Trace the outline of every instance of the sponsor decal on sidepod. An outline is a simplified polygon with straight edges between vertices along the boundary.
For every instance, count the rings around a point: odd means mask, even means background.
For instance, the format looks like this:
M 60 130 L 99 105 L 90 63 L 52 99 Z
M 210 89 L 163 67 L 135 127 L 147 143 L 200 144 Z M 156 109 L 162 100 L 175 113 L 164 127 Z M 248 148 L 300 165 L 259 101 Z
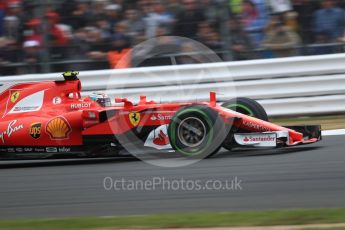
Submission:
M 57 117 L 52 119 L 47 123 L 46 128 L 46 133 L 49 134 L 50 138 L 54 140 L 60 140 L 69 138 L 69 134 L 73 131 L 72 130 L 69 123 L 68 122 L 64 117 Z
M 17 125 L 16 126 L 17 120 L 12 120 L 14 121 L 11 121 L 8 125 L 7 129 L 4 131 L 0 132 L 0 139 L 1 139 L 3 144 L 5 144 L 5 140 L 6 138 L 10 138 L 11 137 L 13 133 L 17 132 L 22 129 L 24 128 L 24 126 L 23 124 Z
M 29 131 L 30 136 L 35 139 L 36 139 L 40 138 L 41 134 L 41 128 L 42 124 L 40 123 L 34 123 L 32 124 L 31 125 Z

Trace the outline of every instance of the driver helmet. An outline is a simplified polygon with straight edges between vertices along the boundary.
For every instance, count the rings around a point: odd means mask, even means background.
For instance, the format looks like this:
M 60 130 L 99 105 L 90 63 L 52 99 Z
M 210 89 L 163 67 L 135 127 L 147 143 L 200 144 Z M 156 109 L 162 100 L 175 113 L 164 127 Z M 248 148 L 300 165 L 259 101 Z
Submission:
M 107 107 L 111 106 L 111 100 L 109 96 L 107 94 L 99 92 L 94 92 L 90 95 L 90 99 L 93 101 L 97 102 L 99 105 L 103 107 Z

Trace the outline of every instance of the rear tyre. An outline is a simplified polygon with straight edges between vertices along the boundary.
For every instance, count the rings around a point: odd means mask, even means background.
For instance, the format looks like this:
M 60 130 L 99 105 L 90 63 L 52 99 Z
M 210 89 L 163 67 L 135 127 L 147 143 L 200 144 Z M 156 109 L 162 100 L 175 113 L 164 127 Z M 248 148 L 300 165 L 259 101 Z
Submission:
M 191 105 L 193 106 L 188 106 L 181 109 L 174 115 L 168 128 L 168 134 L 171 146 L 181 156 L 189 158 L 198 158 L 200 159 L 212 156 L 220 149 L 227 134 L 225 125 L 223 119 L 212 109 L 203 105 Z
M 256 101 L 252 99 L 248 98 L 240 97 L 239 98 L 235 98 L 228 101 L 222 104 L 222 107 L 233 110 L 240 113 L 253 117 L 266 121 L 269 121 L 268 116 L 265 110 L 262 105 L 261 105 Z M 236 142 L 233 140 L 234 130 L 233 130 L 229 132 L 228 136 L 224 142 L 223 145 L 224 148 L 230 151 L 232 150 L 232 148 L 237 146 Z M 236 130 L 236 132 L 241 132 L 241 130 Z

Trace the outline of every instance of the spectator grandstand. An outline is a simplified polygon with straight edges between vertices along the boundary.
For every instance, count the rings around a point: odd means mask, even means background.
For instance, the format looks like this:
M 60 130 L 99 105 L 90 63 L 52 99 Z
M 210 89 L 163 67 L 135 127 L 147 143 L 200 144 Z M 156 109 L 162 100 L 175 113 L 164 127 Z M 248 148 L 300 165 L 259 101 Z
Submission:
M 220 55 L 224 61 L 283 57 L 297 55 L 307 55 L 339 53 L 344 51 L 345 0 L 203 0 L 18 0 L 0 0 L 0 65 L 1 75 L 52 72 L 59 72 L 69 69 L 87 70 L 112 68 L 116 66 L 116 61 L 122 53 L 127 53 L 130 48 L 141 42 L 154 37 L 168 35 L 187 37 L 199 41 Z M 159 65 L 168 64 L 163 57 L 156 58 L 141 65 Z M 188 51 L 188 45 L 181 44 L 181 52 Z

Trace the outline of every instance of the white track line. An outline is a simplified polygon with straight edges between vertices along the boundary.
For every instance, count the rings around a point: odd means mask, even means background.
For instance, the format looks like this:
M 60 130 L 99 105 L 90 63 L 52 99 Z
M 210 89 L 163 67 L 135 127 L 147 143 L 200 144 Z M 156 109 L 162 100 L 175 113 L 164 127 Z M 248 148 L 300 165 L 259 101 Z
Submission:
M 345 129 L 340 129 L 338 130 L 328 130 L 322 131 L 322 136 L 334 136 L 345 135 Z

